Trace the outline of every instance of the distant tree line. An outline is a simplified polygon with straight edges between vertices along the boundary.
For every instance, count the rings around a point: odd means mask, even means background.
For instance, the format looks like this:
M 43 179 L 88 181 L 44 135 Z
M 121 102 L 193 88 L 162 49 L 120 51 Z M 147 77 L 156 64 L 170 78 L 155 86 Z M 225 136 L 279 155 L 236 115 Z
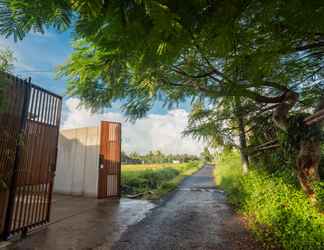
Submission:
M 180 163 L 187 162 L 200 159 L 199 158 L 199 157 L 194 155 L 186 154 L 164 154 L 160 151 L 159 150 L 155 151 L 151 151 L 146 154 L 140 154 L 136 152 L 133 152 L 128 154 L 124 152 L 122 152 L 122 163 L 125 164 L 142 164 L 167 163 L 175 163 L 179 162 Z

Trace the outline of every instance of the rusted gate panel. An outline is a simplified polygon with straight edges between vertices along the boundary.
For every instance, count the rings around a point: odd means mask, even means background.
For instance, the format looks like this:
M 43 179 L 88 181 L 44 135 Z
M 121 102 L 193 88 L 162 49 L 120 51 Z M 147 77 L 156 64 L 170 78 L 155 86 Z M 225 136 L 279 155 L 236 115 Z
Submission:
M 98 198 L 120 197 L 121 166 L 121 123 L 108 122 L 104 121 L 101 123 L 101 127 L 100 134 L 101 132 L 100 141 L 100 160 L 98 184 Z
M 20 139 L 15 152 L 15 158 L 12 169 L 12 175 L 8 191 L 9 196 L 5 222 L 4 234 L 5 238 L 14 233 L 21 231 L 26 231 L 32 227 L 40 225 L 49 221 L 52 189 L 56 163 L 57 147 L 59 128 L 61 108 L 62 101 L 60 97 L 32 84 L 20 81 L 19 84 L 25 88 L 26 96 L 24 102 L 20 125 L 20 135 L 15 137 Z
M 16 156 L 16 152 L 18 144 L 19 136 L 22 126 L 22 119 L 24 111 L 24 104 L 27 100 L 28 89 L 26 83 L 19 79 L 3 73 L 0 73 L 0 84 L 2 87 L 2 105 L 0 109 L 0 175 L 1 179 L 0 188 L 0 235 L 3 233 L 7 211 L 8 199 L 9 195 L 8 186 L 11 182 Z

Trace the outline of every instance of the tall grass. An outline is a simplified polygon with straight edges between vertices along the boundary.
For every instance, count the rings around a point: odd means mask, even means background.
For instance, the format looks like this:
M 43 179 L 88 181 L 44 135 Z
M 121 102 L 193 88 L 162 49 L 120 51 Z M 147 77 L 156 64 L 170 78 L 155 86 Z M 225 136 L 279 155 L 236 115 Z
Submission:
M 134 195 L 138 194 L 143 197 L 149 199 L 157 199 L 174 189 L 182 181 L 184 177 L 191 175 L 198 170 L 200 166 L 199 162 L 189 162 L 191 163 L 175 164 L 154 164 L 132 165 L 126 165 L 122 166 L 122 193 L 125 195 Z
M 252 169 L 247 176 L 242 176 L 239 157 L 237 153 L 232 152 L 223 155 L 217 163 L 215 173 L 216 183 L 224 189 L 228 195 L 229 201 L 244 215 L 248 218 L 249 225 L 255 234 L 266 242 L 269 248 L 278 245 L 286 249 L 324 249 L 324 216 L 318 209 L 311 205 L 309 201 L 297 184 L 295 178 L 290 171 L 282 171 L 270 174 L 264 169 Z

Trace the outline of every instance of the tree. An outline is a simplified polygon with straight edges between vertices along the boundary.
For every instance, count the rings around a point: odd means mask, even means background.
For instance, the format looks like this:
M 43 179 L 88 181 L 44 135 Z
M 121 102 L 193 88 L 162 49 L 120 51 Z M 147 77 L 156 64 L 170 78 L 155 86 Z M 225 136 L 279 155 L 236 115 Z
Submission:
M 203 162 L 212 162 L 213 158 L 213 157 L 208 148 L 206 146 L 201 154 L 201 158 L 205 161 Z
M 39 0 L 26 3 L 22 0 L 2 0 L 0 6 L 0 33 L 20 38 L 30 30 L 43 31 L 44 27 L 51 25 L 55 28 L 62 29 L 73 23 L 75 27 L 75 49 L 69 61 L 61 68 L 60 73 L 68 78 L 70 94 L 80 97 L 82 103 L 94 109 L 106 107 L 118 99 L 125 99 L 124 112 L 135 119 L 144 116 L 150 109 L 156 100 L 162 100 L 169 106 L 190 98 L 194 101 L 203 101 L 215 104 L 223 97 L 237 98 L 241 100 L 251 100 L 255 105 L 274 110 L 274 124 L 292 139 L 291 128 L 298 125 L 300 120 L 288 118 L 291 111 L 300 112 L 306 108 L 313 110 L 322 97 L 323 92 L 324 18 L 322 1 L 279 0 L 265 1 L 249 0 L 213 1 L 182 1 L 148 0 L 100 1 L 74 0 L 48 1 L 46 4 Z M 301 133 L 299 140 L 293 142 L 299 156 L 296 169 L 302 186 L 307 194 L 312 195 L 311 182 L 317 179 L 319 136 L 308 137 Z M 304 120 L 301 120 L 303 131 L 317 130 L 309 127 Z M 323 117 L 316 113 L 316 119 Z M 71 22 L 74 15 L 75 22 Z
M 251 131 L 250 127 L 255 126 L 256 117 L 258 117 L 257 113 L 260 107 L 256 105 L 251 105 L 251 102 L 240 102 L 234 98 L 222 98 L 219 104 L 214 106 L 203 105 L 202 103 L 194 105 L 194 106 L 189 116 L 188 126 L 184 132 L 185 135 L 191 135 L 198 139 L 204 139 L 212 146 L 216 148 L 219 147 L 226 147 L 238 149 L 240 151 L 243 175 L 248 173 L 249 160 L 246 130 L 249 128 L 249 131 Z
M 13 68 L 13 63 L 14 59 L 13 52 L 8 49 L 0 49 L 0 72 L 11 72 Z
M 3 73 L 3 72 L 8 73 L 12 71 L 13 67 L 13 63 L 14 59 L 13 52 L 8 49 L 0 49 L 0 73 Z M 5 80 L 1 80 L 0 83 L 0 111 L 4 109 L 5 100 L 4 91 L 5 85 L 7 81 Z M 0 74 L 0 78 L 3 77 L 3 76 L 4 75 Z

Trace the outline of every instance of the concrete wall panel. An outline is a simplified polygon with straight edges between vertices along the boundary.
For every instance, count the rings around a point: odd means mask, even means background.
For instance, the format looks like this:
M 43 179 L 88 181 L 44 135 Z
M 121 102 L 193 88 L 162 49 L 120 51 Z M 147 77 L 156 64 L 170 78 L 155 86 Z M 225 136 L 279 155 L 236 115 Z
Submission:
M 57 167 L 54 188 L 54 192 L 74 195 L 97 196 L 98 171 L 99 157 L 99 139 L 100 137 L 99 128 L 82 128 L 80 129 L 75 129 L 61 130 L 60 133 L 58 153 Z
M 88 128 L 87 145 L 88 145 L 85 156 L 84 183 L 83 185 L 85 190 L 85 195 L 88 196 L 97 196 L 98 184 L 98 176 L 99 158 L 99 154 L 100 134 L 99 127 L 97 128 Z

